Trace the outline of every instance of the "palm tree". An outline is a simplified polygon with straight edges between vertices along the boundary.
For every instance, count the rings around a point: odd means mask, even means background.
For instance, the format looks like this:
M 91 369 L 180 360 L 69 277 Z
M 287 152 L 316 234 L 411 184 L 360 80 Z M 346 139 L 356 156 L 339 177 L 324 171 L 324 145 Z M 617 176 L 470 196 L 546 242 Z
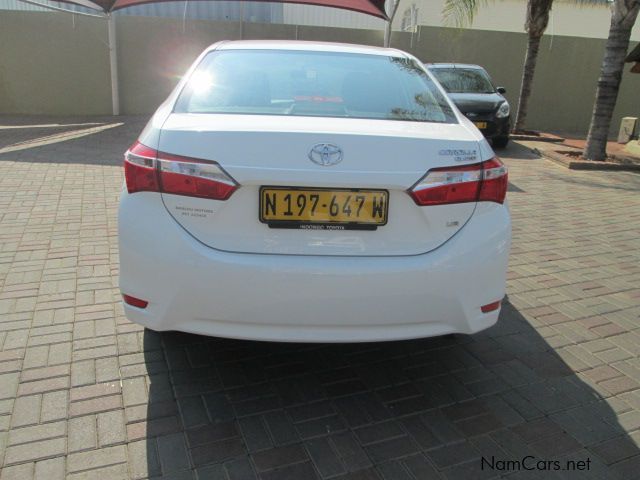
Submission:
M 526 117 L 528 112 L 528 103 L 531 93 L 533 80 L 541 39 L 547 27 L 553 0 L 527 0 L 527 12 L 525 24 L 525 30 L 528 34 L 528 41 L 523 70 L 522 80 L 515 123 L 513 130 L 520 131 L 524 129 Z M 445 18 L 452 19 L 459 25 L 472 22 L 478 7 L 485 0 L 446 0 L 444 10 Z
M 527 3 L 527 13 L 525 25 L 525 30 L 528 34 L 528 40 L 520 92 L 519 97 L 516 118 L 513 130 L 520 131 L 524 129 L 525 121 L 528 111 L 528 103 L 531 93 L 534 74 L 537 62 L 539 48 L 542 37 L 547 27 L 549 19 L 549 14 L 554 0 L 529 0 Z
M 624 66 L 624 60 L 628 49 L 631 32 L 634 25 L 640 9 L 640 0 L 614 0 L 611 4 L 611 19 L 610 28 L 596 93 L 596 97 L 583 157 L 589 160 L 605 161 L 606 156 L 606 146 L 613 113 L 616 103 Z

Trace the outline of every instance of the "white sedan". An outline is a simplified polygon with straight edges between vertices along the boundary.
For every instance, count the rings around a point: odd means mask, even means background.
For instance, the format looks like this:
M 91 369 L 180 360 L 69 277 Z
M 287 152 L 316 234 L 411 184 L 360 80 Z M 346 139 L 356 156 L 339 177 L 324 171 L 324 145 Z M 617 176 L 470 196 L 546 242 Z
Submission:
M 127 319 L 156 331 L 174 330 L 214 336 L 258 340 L 308 342 L 349 342 L 394 340 L 483 331 L 497 321 L 504 292 L 511 233 L 510 216 L 506 205 L 507 171 L 478 130 L 451 103 L 440 86 L 415 57 L 399 50 L 328 43 L 281 41 L 221 42 L 205 49 L 124 156 L 125 183 L 119 211 L 120 285 Z

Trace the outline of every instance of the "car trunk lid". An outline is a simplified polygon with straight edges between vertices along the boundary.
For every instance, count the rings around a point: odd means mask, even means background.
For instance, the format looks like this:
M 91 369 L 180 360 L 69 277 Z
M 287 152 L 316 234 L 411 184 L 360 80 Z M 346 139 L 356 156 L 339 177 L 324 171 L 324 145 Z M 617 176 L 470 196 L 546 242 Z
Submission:
M 419 207 L 407 192 L 430 168 L 475 163 L 482 161 L 478 139 L 461 124 L 451 124 L 342 118 L 215 114 L 173 114 L 169 116 L 162 128 L 158 149 L 169 154 L 217 162 L 240 186 L 228 200 L 221 201 L 162 193 L 162 198 L 168 211 L 182 227 L 201 242 L 213 248 L 230 252 L 311 255 L 415 255 L 435 249 L 458 231 L 472 215 L 476 202 Z M 262 186 L 303 188 L 380 190 L 388 192 L 387 223 L 372 230 L 321 230 L 273 228 L 260 221 L 260 190 Z M 329 166 L 318 165 L 310 157 L 311 148 L 319 144 L 335 145 L 341 149 L 343 157 L 339 163 Z

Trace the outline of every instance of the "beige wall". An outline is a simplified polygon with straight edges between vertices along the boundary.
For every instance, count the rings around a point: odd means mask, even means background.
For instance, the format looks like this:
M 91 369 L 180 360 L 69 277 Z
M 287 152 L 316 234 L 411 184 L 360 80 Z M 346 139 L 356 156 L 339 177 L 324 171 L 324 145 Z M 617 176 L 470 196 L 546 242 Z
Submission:
M 101 114 L 110 111 L 109 60 L 106 46 L 107 36 L 106 23 L 100 19 L 51 13 L 1 11 L 0 16 L 0 113 L 57 114 L 72 114 L 76 113 Z
M 4 12 L 0 16 L 0 113 L 59 114 L 110 114 L 110 90 L 105 24 L 103 20 L 79 17 L 56 13 Z M 122 112 L 128 114 L 151 113 L 166 96 L 193 59 L 208 45 L 218 40 L 239 38 L 239 24 L 227 22 L 189 21 L 185 24 L 179 19 L 119 16 L 117 22 Z M 530 109 L 529 128 L 567 132 L 584 133 L 588 127 L 605 40 L 555 36 L 545 37 L 541 50 Z M 419 34 L 393 33 L 393 46 L 411 51 L 424 61 L 449 61 L 479 63 L 489 70 L 496 83 L 507 88 L 507 96 L 515 110 L 527 37 L 520 33 L 452 29 L 436 27 L 421 27 Z M 341 41 L 377 45 L 382 44 L 382 31 L 373 30 L 283 25 L 248 24 L 244 25 L 244 38 L 264 38 Z M 620 117 L 640 115 L 640 75 L 625 73 L 612 130 L 616 130 Z

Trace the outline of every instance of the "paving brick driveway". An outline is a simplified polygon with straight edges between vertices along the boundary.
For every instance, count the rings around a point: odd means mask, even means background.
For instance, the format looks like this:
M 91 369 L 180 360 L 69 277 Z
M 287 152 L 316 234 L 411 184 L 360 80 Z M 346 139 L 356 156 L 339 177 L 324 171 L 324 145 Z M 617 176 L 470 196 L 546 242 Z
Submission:
M 213 339 L 184 334 L 146 332 L 124 319 L 118 293 L 117 202 L 122 180 L 121 154 L 140 131 L 144 118 L 38 119 L 0 117 L 0 183 L 0 453 L 1 479 L 107 479 L 152 477 L 245 480 L 492 478 L 640 478 L 640 194 L 640 175 L 625 173 L 571 172 L 537 157 L 520 145 L 504 151 L 513 184 L 509 196 L 515 224 L 507 300 L 498 325 L 483 334 L 380 344 L 338 345 L 273 344 Z M 7 129 L 8 124 L 80 122 L 126 122 L 113 128 L 91 125 Z M 554 470 L 568 465 L 590 469 L 572 472 Z M 514 470 L 524 458 L 523 466 L 538 470 Z

